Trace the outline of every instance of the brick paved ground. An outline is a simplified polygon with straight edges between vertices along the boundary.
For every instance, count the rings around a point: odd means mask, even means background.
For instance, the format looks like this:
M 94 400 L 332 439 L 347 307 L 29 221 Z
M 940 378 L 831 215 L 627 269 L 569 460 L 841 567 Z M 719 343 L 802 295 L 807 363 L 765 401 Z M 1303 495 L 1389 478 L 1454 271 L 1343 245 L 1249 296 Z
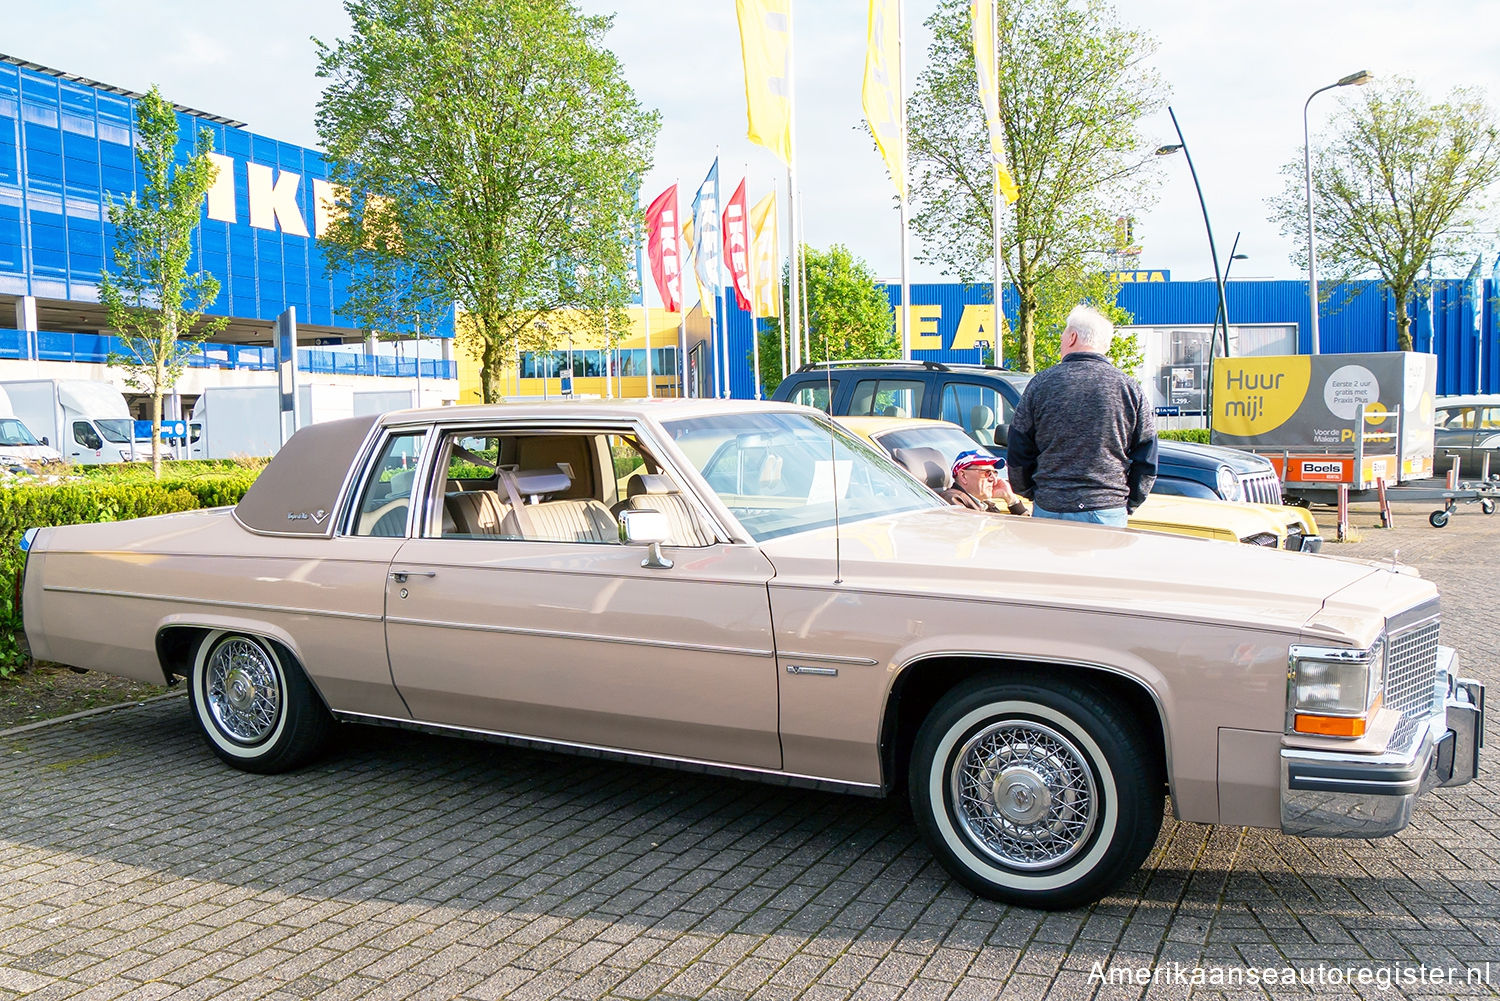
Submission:
M 882 999 L 1493 996 L 1500 991 L 1500 822 L 1495 771 L 1500 728 L 1492 711 L 1484 779 L 1428 798 L 1405 834 L 1375 843 L 1300 840 L 1272 833 L 1167 822 L 1149 865 L 1118 894 L 1087 910 L 1052 915 L 981 902 L 946 879 L 899 810 L 882 803 L 376 730 L 351 730 L 330 760 L 293 776 L 254 777 L 221 766 L 202 745 L 179 698 L 0 737 L 0 997 L 107 999 L 571 998 Z M 1445 641 L 1461 649 L 1468 668 L 1500 693 L 1500 520 L 1465 508 L 1445 530 L 1432 530 L 1414 507 L 1391 533 L 1362 528 L 1366 541 L 1334 551 L 1383 558 L 1395 547 L 1445 588 Z M 1095 963 L 1121 971 L 1155 964 L 1167 973 L 1242 974 L 1245 966 L 1302 967 L 1328 980 L 1349 966 L 1377 975 L 1394 963 L 1489 970 L 1487 984 L 1409 983 L 1387 992 L 1372 986 L 1199 987 L 1163 981 L 1148 987 L 1091 982 Z

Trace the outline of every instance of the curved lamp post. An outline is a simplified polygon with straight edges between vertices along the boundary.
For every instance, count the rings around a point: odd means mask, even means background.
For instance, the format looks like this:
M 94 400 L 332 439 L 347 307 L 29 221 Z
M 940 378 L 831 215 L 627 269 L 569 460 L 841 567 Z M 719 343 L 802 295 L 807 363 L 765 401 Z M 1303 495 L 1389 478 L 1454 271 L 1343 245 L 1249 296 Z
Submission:
M 1184 153 L 1194 183 L 1203 217 L 1210 249 L 1219 302 L 1219 310 L 1227 319 L 1223 278 L 1219 268 L 1216 250 L 1205 202 L 1191 157 L 1173 110 L 1169 107 L 1169 112 L 1179 139 L 1179 143 L 1161 146 L 1155 151 L 1158 156 L 1172 155 L 1180 150 Z M 1210 347 L 1210 357 L 1212 357 L 1214 345 L 1217 341 L 1218 321 L 1216 316 L 1213 337 Z M 1225 353 L 1227 356 L 1227 331 L 1226 329 Z
M 1226 290 L 1226 307 L 1227 305 L 1227 286 L 1234 261 L 1248 259 L 1249 255 L 1237 252 L 1238 242 L 1242 234 L 1237 232 L 1231 249 L 1231 253 L 1224 266 L 1223 278 Z M 1223 322 L 1225 334 L 1225 345 L 1226 355 L 1228 352 L 1228 330 L 1229 324 L 1227 313 L 1220 313 L 1220 318 Z
M 1313 98 L 1328 90 L 1351 85 L 1362 86 L 1372 81 L 1373 77 L 1368 71 L 1362 70 L 1343 77 L 1336 82 L 1320 88 L 1310 94 L 1304 106 L 1304 166 L 1307 204 L 1308 274 L 1310 314 L 1311 354 L 1320 354 L 1319 313 L 1319 298 L 1315 267 L 1315 227 L 1310 168 L 1310 135 L 1308 121 L 1308 109 Z

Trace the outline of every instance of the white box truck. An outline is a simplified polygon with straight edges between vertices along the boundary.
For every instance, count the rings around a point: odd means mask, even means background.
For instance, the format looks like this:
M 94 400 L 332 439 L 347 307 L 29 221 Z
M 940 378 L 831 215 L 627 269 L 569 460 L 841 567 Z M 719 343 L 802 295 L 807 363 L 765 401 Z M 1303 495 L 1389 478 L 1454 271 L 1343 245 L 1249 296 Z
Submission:
M 280 394 L 277 386 L 246 386 L 242 387 L 206 387 L 195 403 L 190 420 L 191 458 L 223 458 L 272 456 L 279 450 L 283 436 L 279 406 Z M 353 391 L 350 387 L 318 384 L 297 387 L 303 425 L 355 416 Z
M 8 465 L 34 463 L 53 463 L 61 460 L 60 453 L 50 444 L 43 444 L 23 421 L 15 416 L 8 395 L 0 388 L 0 465 Z
M 143 452 L 134 437 L 134 424 L 123 394 L 106 381 L 34 379 L 0 381 L 15 416 L 26 425 L 39 440 L 56 448 L 64 461 L 83 464 L 97 464 L 149 458 L 149 442 Z

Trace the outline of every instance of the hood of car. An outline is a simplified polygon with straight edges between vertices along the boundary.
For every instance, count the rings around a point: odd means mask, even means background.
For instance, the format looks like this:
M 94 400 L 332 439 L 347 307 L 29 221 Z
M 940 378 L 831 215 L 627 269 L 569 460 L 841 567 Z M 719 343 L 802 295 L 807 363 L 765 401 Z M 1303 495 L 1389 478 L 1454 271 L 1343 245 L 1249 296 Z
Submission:
M 1111 611 L 1136 616 L 1214 622 L 1300 632 L 1330 596 L 1379 570 L 1366 562 L 1223 542 L 1021 517 L 981 515 L 961 508 L 939 508 L 869 519 L 840 526 L 838 543 L 839 587 Z M 835 532 L 830 528 L 772 540 L 762 545 L 776 569 L 776 582 L 826 586 L 834 580 Z M 1415 604 L 1432 586 L 1414 577 L 1402 576 Z
M 1163 458 L 1175 458 L 1181 461 L 1212 462 L 1226 464 L 1238 474 L 1262 472 L 1271 467 L 1270 461 L 1263 457 L 1238 449 L 1222 446 L 1164 439 L 1159 439 L 1158 444 L 1159 455 Z

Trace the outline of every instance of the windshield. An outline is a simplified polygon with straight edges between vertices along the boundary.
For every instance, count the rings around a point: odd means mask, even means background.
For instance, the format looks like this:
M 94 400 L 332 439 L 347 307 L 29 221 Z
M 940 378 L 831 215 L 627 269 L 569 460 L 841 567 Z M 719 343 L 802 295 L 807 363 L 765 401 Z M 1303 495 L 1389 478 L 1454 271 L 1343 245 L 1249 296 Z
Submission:
M 833 525 L 836 512 L 841 523 L 909 510 L 941 506 L 937 497 L 891 463 L 889 459 L 865 441 L 801 413 L 742 413 L 671 421 L 664 425 L 680 448 L 747 531 L 757 542 Z
M 110 442 L 123 443 L 131 441 L 134 428 L 132 419 L 99 419 L 95 422 L 103 437 Z
M 976 445 L 975 439 L 955 425 L 944 423 L 935 423 L 930 425 L 904 428 L 878 435 L 877 440 L 883 449 L 892 454 L 898 449 L 932 448 L 941 453 L 944 461 L 950 464 L 960 453 L 982 447 Z
M 12 419 L 0 419 L 0 445 L 13 446 L 36 446 L 40 444 L 25 425 L 20 420 Z

